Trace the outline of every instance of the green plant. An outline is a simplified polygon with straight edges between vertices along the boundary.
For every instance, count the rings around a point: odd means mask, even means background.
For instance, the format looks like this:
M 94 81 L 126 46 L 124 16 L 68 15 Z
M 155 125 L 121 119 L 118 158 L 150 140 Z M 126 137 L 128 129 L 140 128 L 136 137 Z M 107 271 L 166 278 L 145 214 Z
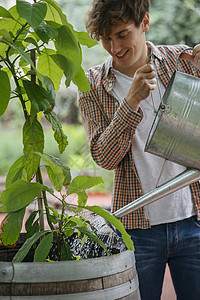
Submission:
M 67 88 L 72 80 L 81 91 L 89 91 L 89 84 L 81 66 L 82 54 L 80 44 L 90 47 L 96 44 L 85 32 L 76 32 L 68 22 L 60 6 L 53 0 L 45 0 L 29 2 L 24 0 L 16 0 L 16 5 L 7 10 L 0 5 L 0 87 L 1 91 L 0 98 L 1 103 L 0 110 L 0 116 L 5 113 L 8 103 L 11 99 L 18 98 L 24 114 L 23 137 L 23 155 L 15 161 L 9 170 L 6 179 L 6 189 L 1 193 L 0 202 L 4 205 L 0 206 L 0 212 L 8 213 L 1 225 L 1 232 L 0 237 L 2 245 L 11 246 L 15 245 L 20 233 L 26 207 L 37 198 L 39 208 L 29 216 L 26 225 L 28 239 L 15 257 L 13 261 L 21 261 L 32 245 L 39 241 L 34 257 L 34 261 L 44 261 L 48 255 L 54 236 L 58 238 L 59 260 L 74 259 L 64 238 L 71 235 L 77 230 L 80 237 L 88 236 L 99 243 L 106 250 L 105 245 L 100 241 L 87 220 L 79 214 L 84 207 L 96 213 L 115 225 L 122 234 L 129 249 L 133 249 L 133 245 L 121 223 L 114 217 L 99 207 L 86 207 L 87 198 L 86 189 L 103 182 L 101 177 L 78 176 L 72 180 L 69 168 L 64 165 L 60 159 L 44 153 L 44 132 L 40 120 L 42 113 L 51 124 L 60 153 L 63 153 L 68 143 L 67 138 L 57 117 L 53 110 L 55 105 L 55 93 L 59 87 L 62 76 L 65 75 Z M 55 190 L 61 193 L 59 198 L 62 204 L 62 209 L 61 213 L 50 207 L 47 200 L 47 192 L 57 198 L 51 189 L 43 184 L 41 168 L 44 168 Z M 75 192 L 78 196 L 78 206 L 71 207 L 66 201 L 67 197 Z M 50 229 L 44 230 L 43 218 L 45 214 Z M 66 207 L 70 208 L 73 215 L 68 215 L 65 211 Z

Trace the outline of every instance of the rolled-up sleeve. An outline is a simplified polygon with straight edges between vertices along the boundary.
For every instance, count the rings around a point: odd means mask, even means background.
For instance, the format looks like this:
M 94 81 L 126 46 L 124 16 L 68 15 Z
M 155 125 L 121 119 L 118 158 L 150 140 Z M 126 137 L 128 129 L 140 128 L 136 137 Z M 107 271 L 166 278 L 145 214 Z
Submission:
M 79 109 L 82 119 L 89 141 L 91 154 L 95 162 L 103 168 L 111 170 L 115 169 L 129 150 L 132 144 L 132 139 L 136 129 L 142 118 L 142 111 L 135 112 L 128 104 L 125 99 L 121 103 L 115 111 L 114 110 L 112 116 L 106 114 L 110 106 L 115 107 L 115 99 L 105 91 L 100 93 L 101 97 L 103 97 L 103 101 L 100 99 L 99 94 L 94 91 L 91 85 L 91 91 L 86 93 L 79 93 L 78 98 Z

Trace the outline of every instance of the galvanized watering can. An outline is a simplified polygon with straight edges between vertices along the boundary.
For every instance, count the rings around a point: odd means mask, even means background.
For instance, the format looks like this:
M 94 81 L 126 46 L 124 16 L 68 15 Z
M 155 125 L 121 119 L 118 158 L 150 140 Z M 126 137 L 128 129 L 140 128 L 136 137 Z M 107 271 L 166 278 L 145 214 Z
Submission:
M 145 147 L 145 151 L 152 153 L 174 162 L 187 167 L 200 169 L 200 78 L 189 75 L 179 71 L 176 69 L 165 92 L 159 109 L 156 116 Z M 177 68 L 178 66 L 178 62 L 179 56 L 177 59 Z
M 148 137 L 145 148 L 145 151 L 156 155 L 184 166 L 188 168 L 187 170 L 173 179 L 165 183 L 120 209 L 113 214 L 118 218 L 119 218 L 143 206 L 151 203 L 159 199 L 200 179 L 200 79 L 182 72 L 178 71 L 178 61 L 182 51 L 177 58 L 176 69 L 165 92 Z M 192 49 L 188 48 L 183 51 Z

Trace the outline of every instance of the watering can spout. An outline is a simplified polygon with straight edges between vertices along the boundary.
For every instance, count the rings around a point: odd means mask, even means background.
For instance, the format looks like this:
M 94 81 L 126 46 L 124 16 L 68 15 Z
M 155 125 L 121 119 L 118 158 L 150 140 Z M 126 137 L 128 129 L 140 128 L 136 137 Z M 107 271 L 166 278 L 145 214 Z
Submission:
M 200 170 L 190 169 L 188 169 L 179 175 L 151 191 L 132 202 L 113 213 L 113 215 L 117 218 L 123 217 L 124 216 L 132 212 L 137 209 L 149 204 L 182 188 L 200 179 Z

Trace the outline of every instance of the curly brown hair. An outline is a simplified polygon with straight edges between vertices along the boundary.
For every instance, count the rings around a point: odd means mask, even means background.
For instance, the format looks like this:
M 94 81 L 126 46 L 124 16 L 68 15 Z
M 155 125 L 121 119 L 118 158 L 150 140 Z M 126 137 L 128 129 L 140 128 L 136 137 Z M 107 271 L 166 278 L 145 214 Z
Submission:
M 86 28 L 91 37 L 98 41 L 102 38 L 110 34 L 113 26 L 117 25 L 119 22 L 123 22 L 127 23 L 133 21 L 137 27 L 139 27 L 144 17 L 146 12 L 149 12 L 150 0 L 92 0 L 92 8 L 88 12 L 85 20 Z

